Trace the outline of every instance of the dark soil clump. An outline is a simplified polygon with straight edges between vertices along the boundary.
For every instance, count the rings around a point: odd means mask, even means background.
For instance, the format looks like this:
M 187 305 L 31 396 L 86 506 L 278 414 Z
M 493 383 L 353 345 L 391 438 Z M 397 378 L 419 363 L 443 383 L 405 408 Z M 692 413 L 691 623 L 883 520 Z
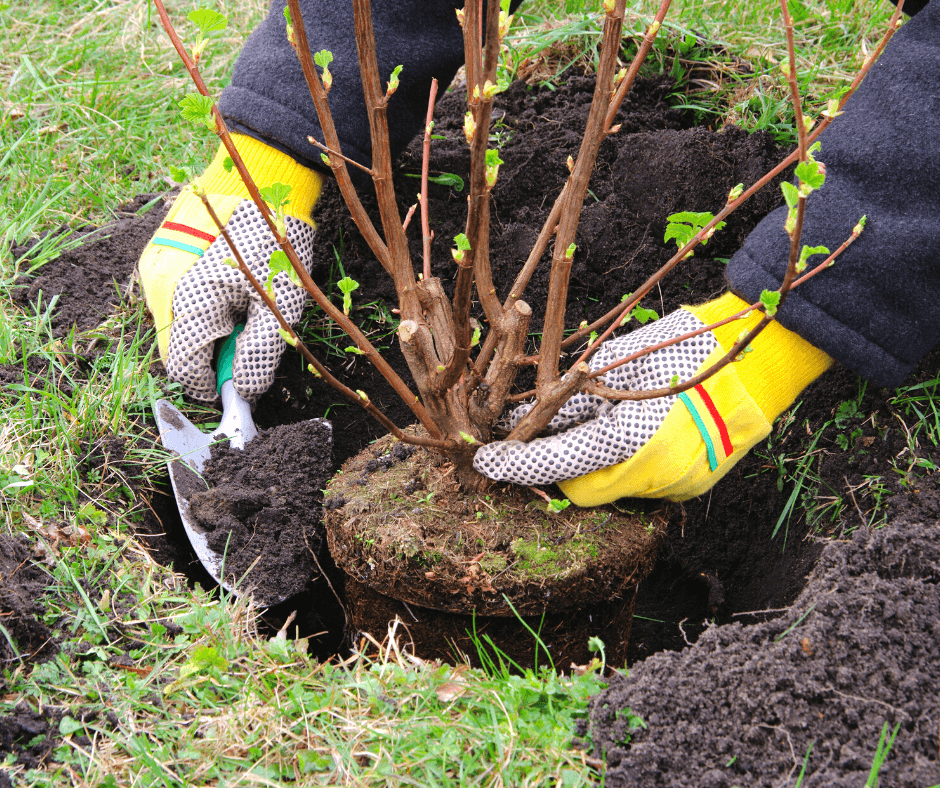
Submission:
M 53 751 L 59 740 L 59 722 L 62 716 L 62 711 L 54 708 L 46 708 L 43 713 L 35 711 L 26 702 L 21 702 L 8 714 L 0 716 L 0 754 L 15 754 L 15 763 L 24 766 L 28 769 L 40 769 L 52 761 Z
M 0 619 L 6 634 L 16 642 L 16 652 L 6 636 L 0 636 L 0 660 L 5 664 L 15 663 L 22 659 L 28 662 L 40 662 L 54 655 L 58 649 L 52 633 L 40 619 L 44 611 L 40 603 L 41 598 L 50 581 L 46 573 L 32 561 L 32 548 L 25 538 L 16 539 L 0 534 Z
M 322 421 L 310 421 L 263 431 L 242 450 L 218 443 L 203 475 L 210 488 L 190 495 L 190 511 L 200 525 L 208 531 L 208 544 L 215 552 L 225 556 L 225 571 L 240 587 L 254 589 L 262 601 L 288 598 L 300 592 L 319 574 L 316 559 L 322 548 L 322 490 L 330 474 L 331 460 L 331 428 Z
M 56 337 L 66 335 L 74 326 L 78 331 L 93 328 L 105 320 L 121 300 L 121 293 L 130 292 L 131 278 L 143 250 L 162 220 L 169 203 L 158 195 L 144 194 L 115 211 L 116 221 L 102 228 L 88 227 L 75 229 L 74 235 L 83 239 L 81 244 L 42 266 L 35 278 L 22 277 L 19 289 L 13 292 L 21 304 L 48 305 L 52 297 L 58 297 L 52 323 L 53 332 Z M 29 247 L 13 248 L 14 260 L 26 254 Z M 152 208 L 138 216 L 138 211 L 152 203 Z
M 785 615 L 769 623 L 708 628 L 693 647 L 680 653 L 662 652 L 635 665 L 592 702 L 590 735 L 598 751 L 606 754 L 608 786 L 790 786 L 812 744 L 803 785 L 812 788 L 864 785 L 867 780 L 884 722 L 901 728 L 879 782 L 900 788 L 921 788 L 940 784 L 938 740 L 940 669 L 940 528 L 936 520 L 940 495 L 935 491 L 899 499 L 896 524 L 869 534 L 860 528 L 849 542 L 831 542 L 824 550 L 808 584 Z M 649 727 L 630 733 L 626 728 L 625 706 L 640 716 Z

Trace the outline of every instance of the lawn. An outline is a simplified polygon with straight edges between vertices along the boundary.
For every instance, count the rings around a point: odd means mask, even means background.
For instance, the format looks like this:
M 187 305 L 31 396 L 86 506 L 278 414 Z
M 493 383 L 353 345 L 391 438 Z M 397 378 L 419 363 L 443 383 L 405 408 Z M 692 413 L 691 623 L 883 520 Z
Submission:
M 0 195 L 0 505 L 8 581 L 28 554 L 35 562 L 30 588 L 45 588 L 41 598 L 1 598 L 0 641 L 4 656 L 0 729 L 6 760 L 0 769 L 18 785 L 134 786 L 327 784 L 346 785 L 579 785 L 603 782 L 603 763 L 589 745 L 571 745 L 590 698 L 604 686 L 601 661 L 579 675 L 564 677 L 547 668 L 512 673 L 495 661 L 487 671 L 423 662 L 402 652 L 403 633 L 394 629 L 362 638 L 344 658 L 320 662 L 308 656 L 305 640 L 259 628 L 259 611 L 244 600 L 207 593 L 153 560 L 134 531 L 155 486 L 165 480 L 165 454 L 155 445 L 150 403 L 163 395 L 185 407 L 179 390 L 154 369 L 153 331 L 146 310 L 130 288 L 118 309 L 94 328 L 53 336 L 54 303 L 41 300 L 25 306 L 14 299 L 14 287 L 81 238 L 62 230 L 109 223 L 116 208 L 137 196 L 171 190 L 170 166 L 203 167 L 214 146 L 180 120 L 177 102 L 190 88 L 149 3 L 138 0 L 38 0 L 0 5 Z M 663 44 L 654 51 L 650 66 L 679 80 L 674 102 L 695 108 L 703 122 L 717 128 L 730 122 L 790 139 L 793 127 L 777 65 L 784 57 L 774 3 L 677 2 Z M 841 88 L 872 47 L 892 9 L 889 3 L 867 4 L 861 12 L 842 0 L 795 2 L 801 86 L 815 108 Z M 599 25 L 578 0 L 526 3 L 516 21 L 505 63 L 508 74 L 563 79 L 566 69 L 591 63 Z M 223 88 L 238 50 L 265 4 L 233 0 L 222 3 L 230 26 L 212 41 L 204 72 L 213 91 Z M 937 431 L 934 392 L 924 383 L 898 395 L 916 430 Z M 33 615 L 35 639 L 23 640 L 5 617 L 13 604 Z M 102 445 L 123 440 L 123 461 L 116 469 L 101 463 Z M 640 31 L 655 9 L 645 0 L 634 7 L 626 27 Z M 782 476 L 812 469 L 768 449 Z M 857 408 L 842 413 L 841 429 L 864 421 Z M 730 65 L 746 59 L 754 70 L 742 77 Z M 182 17 L 191 5 L 173 2 L 169 9 Z

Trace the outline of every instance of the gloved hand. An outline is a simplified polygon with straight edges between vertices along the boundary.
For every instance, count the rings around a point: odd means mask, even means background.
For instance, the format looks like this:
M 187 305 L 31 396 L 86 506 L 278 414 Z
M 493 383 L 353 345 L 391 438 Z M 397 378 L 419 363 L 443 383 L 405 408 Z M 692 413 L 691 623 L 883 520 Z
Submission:
M 156 323 L 159 347 L 170 378 L 182 383 L 185 393 L 196 400 L 212 404 L 218 398 L 211 364 L 216 340 L 228 335 L 237 323 L 244 321 L 247 327 L 237 339 L 233 367 L 233 384 L 240 395 L 253 403 L 270 385 L 286 344 L 278 332 L 278 323 L 243 274 L 223 261 L 235 257 L 198 197 L 189 188 L 181 194 L 142 255 L 139 266 L 142 289 Z M 323 185 L 321 176 L 278 151 L 244 135 L 233 135 L 238 149 L 259 187 L 281 182 L 292 187 L 285 222 L 287 235 L 308 271 L 312 263 L 312 249 L 315 227 L 309 215 Z M 270 254 L 278 247 L 257 207 L 252 202 L 236 171 L 226 172 L 222 164 L 226 154 L 223 147 L 199 182 L 252 273 L 264 285 L 268 279 Z M 300 318 L 306 293 L 289 281 L 287 273 L 279 273 L 273 280 L 276 304 L 291 325 Z
M 801 390 L 831 365 L 831 358 L 774 321 L 752 342 L 752 350 L 696 387 L 678 395 L 653 400 L 609 402 L 595 395 L 574 395 L 549 424 L 550 432 L 566 431 L 526 443 L 515 441 L 496 442 L 480 447 L 474 459 L 474 468 L 490 478 L 527 485 L 558 483 L 565 495 L 578 506 L 596 506 L 627 496 L 684 500 L 702 494 L 727 473 L 748 450 L 770 432 L 772 420 L 791 404 Z M 654 352 L 610 371 L 602 381 L 614 389 L 651 390 L 668 386 L 675 375 L 682 383 L 722 357 L 734 344 L 742 330 L 755 326 L 762 315 L 757 314 Z M 699 307 L 685 307 L 622 337 L 606 341 L 589 362 L 594 370 L 646 347 L 723 319 L 748 306 L 731 293 Z M 510 426 L 516 424 L 531 406 L 523 405 L 510 416 Z

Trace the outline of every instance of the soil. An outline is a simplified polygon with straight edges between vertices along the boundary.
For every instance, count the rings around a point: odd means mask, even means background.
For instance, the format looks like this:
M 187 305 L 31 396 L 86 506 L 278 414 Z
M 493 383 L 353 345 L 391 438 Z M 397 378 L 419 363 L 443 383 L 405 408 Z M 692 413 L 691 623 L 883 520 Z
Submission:
M 936 686 L 938 607 L 936 594 L 938 493 L 932 467 L 940 466 L 940 451 L 926 429 L 912 436 L 913 413 L 889 391 L 865 388 L 855 375 L 836 367 L 805 391 L 793 418 L 778 421 L 771 449 L 759 445 L 708 495 L 685 504 L 668 521 L 659 560 L 639 589 L 629 651 L 630 679 L 617 679 L 593 706 L 590 735 L 609 763 L 609 785 L 645 783 L 656 785 L 780 785 L 815 740 L 804 785 L 862 784 L 884 720 L 903 723 L 883 783 L 918 788 L 939 783 Z M 781 153 L 770 135 L 692 127 L 693 115 L 669 107 L 669 81 L 653 78 L 640 83 L 622 112 L 623 131 L 604 142 L 578 238 L 567 321 L 570 327 L 604 312 L 666 261 L 665 217 L 678 210 L 716 210 L 736 183 L 749 184 L 779 159 Z M 497 287 L 504 296 L 567 172 L 564 160 L 575 152 L 592 85 L 589 79 L 574 77 L 560 89 L 536 91 L 517 84 L 499 99 L 503 167 L 494 194 L 492 247 Z M 137 218 L 122 212 L 107 241 L 98 240 L 48 263 L 20 292 L 24 303 L 61 292 L 56 332 L 63 335 L 72 324 L 92 325 L 111 309 L 115 281 L 123 292 L 141 248 L 162 216 L 159 206 Z M 362 285 L 354 295 L 354 315 L 369 326 L 393 365 L 407 375 L 389 329 L 390 284 L 341 208 L 331 183 L 319 202 L 315 278 L 324 283 L 337 279 L 335 256 Z M 334 428 L 333 466 L 337 467 L 384 432 L 360 409 L 340 403 L 327 386 L 303 373 L 297 356 L 287 353 L 272 388 L 257 405 L 255 420 L 263 429 L 327 415 Z M 700 302 L 725 291 L 724 264 L 756 222 L 780 201 L 777 185 L 766 188 L 699 255 L 680 264 L 646 304 L 664 314 L 684 303 Z M 142 539 L 184 572 L 199 571 L 186 547 L 172 495 L 164 488 L 151 494 L 155 519 L 140 526 Z M 432 265 L 446 285 L 453 280 L 448 241 L 463 229 L 464 193 L 432 184 L 429 202 L 435 234 Z M 352 389 L 362 389 L 397 425 L 410 423 L 408 411 L 363 359 L 338 351 L 324 360 Z M 438 107 L 436 131 L 456 140 L 435 142 L 431 170 L 467 176 L 459 96 L 445 95 Z M 414 144 L 399 161 L 399 194 L 414 194 L 421 155 Z M 625 745 L 618 716 L 629 705 L 650 727 Z M 923 360 L 911 382 L 934 381 L 940 368 L 940 354 Z M 309 309 L 303 321 L 308 336 L 330 337 L 317 310 Z M 317 616 L 329 594 L 317 580 L 308 591 L 307 609 Z M 545 278 L 533 280 L 526 300 L 537 305 Z M 795 629 L 776 640 L 816 602 L 816 607 Z M 898 521 L 868 537 L 867 525 Z M 794 480 L 809 455 L 803 488 Z M 858 416 L 839 406 L 856 401 Z M 792 499 L 792 516 L 777 520 Z M 542 325 L 536 311 L 531 330 Z
M 592 702 L 590 736 L 594 746 L 606 754 L 608 786 L 702 786 L 706 788 L 793 785 L 808 753 L 802 786 L 836 788 L 873 784 L 867 781 L 883 726 L 900 729 L 878 784 L 923 788 L 940 784 L 938 724 L 940 717 L 940 527 L 937 522 L 940 495 L 935 488 L 927 493 L 896 498 L 891 526 L 871 532 L 858 528 L 851 539 L 828 543 L 803 592 L 784 615 L 762 625 L 737 623 L 709 628 L 692 647 L 680 652 L 662 652 L 632 666 L 629 675 L 620 675 Z M 649 727 L 630 732 L 624 707 L 639 715 Z
M 23 660 L 37 662 L 47 659 L 56 653 L 57 647 L 50 630 L 42 621 L 43 608 L 40 602 L 44 590 L 49 583 L 49 577 L 41 567 L 33 563 L 33 547 L 24 536 L 16 539 L 0 534 L 0 622 L 5 632 L 0 638 L 0 659 L 5 665 Z M 16 651 L 8 638 L 12 638 L 16 645 Z
M 310 420 L 299 424 L 263 430 L 241 450 L 223 443 L 214 445 L 201 479 L 192 474 L 203 489 L 188 495 L 189 511 L 198 526 L 207 531 L 207 545 L 219 555 L 225 556 L 225 577 L 240 589 L 253 592 L 262 604 L 278 602 L 302 592 L 318 572 L 318 556 L 323 552 L 321 492 L 331 473 L 331 427 L 322 420 Z
M 346 462 L 327 487 L 325 526 L 331 556 L 344 574 L 352 630 L 383 633 L 396 616 L 406 623 L 416 655 L 424 659 L 463 659 L 480 664 L 469 633 L 490 637 L 516 664 L 532 664 L 538 649 L 526 627 L 542 632 L 548 654 L 556 666 L 590 662 L 589 630 L 602 626 L 618 664 L 625 660 L 637 583 L 651 571 L 667 523 L 669 507 L 653 502 L 641 508 L 551 509 L 548 502 L 519 487 L 508 487 L 470 498 L 459 489 L 452 464 L 436 452 L 408 446 L 388 436 Z

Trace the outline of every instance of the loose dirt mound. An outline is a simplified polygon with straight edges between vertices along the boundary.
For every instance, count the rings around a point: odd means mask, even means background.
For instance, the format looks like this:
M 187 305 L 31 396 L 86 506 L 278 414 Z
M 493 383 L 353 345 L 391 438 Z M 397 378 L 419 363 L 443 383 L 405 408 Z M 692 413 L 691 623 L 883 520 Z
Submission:
M 764 624 L 716 626 L 706 631 L 691 649 L 655 655 L 634 666 L 591 703 L 591 739 L 607 757 L 607 786 L 729 787 L 792 785 L 811 745 L 803 787 L 865 786 L 884 723 L 901 726 L 880 782 L 901 788 L 923 788 L 939 784 L 940 659 L 940 526 L 937 522 L 938 492 L 926 494 L 906 496 L 897 503 L 903 511 L 892 526 L 868 534 L 860 528 L 851 541 L 828 544 L 806 587 L 783 617 Z M 648 728 L 631 734 L 623 708 L 629 707 L 648 723 Z

